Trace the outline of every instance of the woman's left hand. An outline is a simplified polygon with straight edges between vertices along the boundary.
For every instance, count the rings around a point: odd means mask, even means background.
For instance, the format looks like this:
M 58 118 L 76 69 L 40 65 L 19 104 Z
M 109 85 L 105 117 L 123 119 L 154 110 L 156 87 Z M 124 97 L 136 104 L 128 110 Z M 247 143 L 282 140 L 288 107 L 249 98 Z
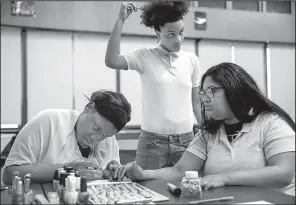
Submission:
M 222 187 L 226 185 L 226 176 L 223 174 L 216 174 L 214 175 L 210 175 L 202 177 L 201 180 L 202 187 L 206 190 L 211 189 L 209 188 L 213 188 Z

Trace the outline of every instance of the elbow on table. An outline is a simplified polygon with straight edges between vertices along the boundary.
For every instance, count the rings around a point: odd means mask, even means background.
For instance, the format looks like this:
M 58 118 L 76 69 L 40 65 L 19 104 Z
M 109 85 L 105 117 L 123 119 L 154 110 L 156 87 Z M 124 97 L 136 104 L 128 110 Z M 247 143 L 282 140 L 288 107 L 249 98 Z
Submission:
M 285 172 L 284 174 L 283 172 L 283 175 L 280 180 L 280 185 L 283 187 L 285 187 L 291 184 L 295 176 L 295 172 L 293 173 L 289 172 Z
M 6 167 L 3 171 L 3 183 L 6 185 L 11 185 L 12 183 L 12 175 L 13 171 L 12 167 Z

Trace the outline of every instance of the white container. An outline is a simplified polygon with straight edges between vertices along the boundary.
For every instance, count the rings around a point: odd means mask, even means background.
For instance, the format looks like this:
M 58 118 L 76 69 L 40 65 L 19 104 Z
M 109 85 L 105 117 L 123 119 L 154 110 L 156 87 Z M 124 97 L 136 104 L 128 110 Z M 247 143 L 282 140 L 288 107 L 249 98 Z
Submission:
M 182 195 L 185 196 L 190 196 L 202 198 L 202 191 L 201 180 L 199 176 L 197 171 L 186 171 L 184 176 L 181 182 L 182 188 Z

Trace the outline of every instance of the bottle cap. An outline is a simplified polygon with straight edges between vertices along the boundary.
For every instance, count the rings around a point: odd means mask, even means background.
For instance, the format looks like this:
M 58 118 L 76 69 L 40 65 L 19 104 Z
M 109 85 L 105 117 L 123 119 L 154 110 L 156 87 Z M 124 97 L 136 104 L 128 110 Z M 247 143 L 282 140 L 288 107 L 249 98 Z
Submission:
M 13 174 L 13 179 L 15 176 L 19 176 L 19 172 L 18 171 L 14 171 Z
M 87 182 L 86 178 L 81 178 L 80 185 L 80 191 L 82 192 L 86 192 L 87 190 Z
M 198 172 L 196 171 L 186 171 L 185 173 L 185 177 L 188 179 L 198 178 Z
M 67 173 L 60 173 L 60 177 L 59 181 L 60 185 L 65 186 L 65 180 L 67 177 Z
M 59 170 L 55 170 L 54 179 L 55 180 L 59 180 Z
M 74 170 L 74 168 L 70 166 L 66 167 L 66 172 L 70 173 L 71 170 Z
M 28 173 L 24 175 L 24 179 L 27 178 L 31 178 L 31 176 L 32 178 L 31 173 Z

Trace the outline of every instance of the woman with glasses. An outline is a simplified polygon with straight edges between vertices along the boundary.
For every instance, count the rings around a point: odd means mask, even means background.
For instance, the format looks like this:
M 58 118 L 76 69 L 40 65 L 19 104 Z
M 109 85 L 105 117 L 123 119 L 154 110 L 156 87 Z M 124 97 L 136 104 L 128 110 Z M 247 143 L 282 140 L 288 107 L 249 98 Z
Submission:
M 143 170 L 135 163 L 130 163 L 124 166 L 119 167 L 115 175 L 120 177 L 126 172 L 128 176 L 134 180 L 160 179 L 165 180 L 180 180 L 184 175 L 185 171 L 194 170 L 204 173 L 202 180 L 202 184 L 205 189 L 220 187 L 227 185 L 249 185 L 265 187 L 276 190 L 291 195 L 295 195 L 295 124 L 289 115 L 281 108 L 266 97 L 259 89 L 253 78 L 242 68 L 238 65 L 231 63 L 222 63 L 212 67 L 206 71 L 201 80 L 201 88 L 199 95 L 203 104 L 204 127 L 197 133 L 195 138 L 184 153 L 181 159 L 174 167 L 155 170 Z
M 21 176 L 31 172 L 33 183 L 42 183 L 52 181 L 56 169 L 70 166 L 79 171 L 82 176 L 95 177 L 101 177 L 106 166 L 109 161 L 114 160 L 120 162 L 118 144 L 114 135 L 123 128 L 130 119 L 131 111 L 131 107 L 125 97 L 120 93 L 109 91 L 97 91 L 92 94 L 88 104 L 87 104 L 82 112 L 69 109 L 48 109 L 41 112 L 27 122 L 27 123 L 21 130 L 17 136 L 11 149 L 9 155 L 1 172 L 2 178 L 5 184 L 11 184 L 13 171 L 18 171 Z M 98 168 L 97 172 L 87 169 L 88 166 Z

